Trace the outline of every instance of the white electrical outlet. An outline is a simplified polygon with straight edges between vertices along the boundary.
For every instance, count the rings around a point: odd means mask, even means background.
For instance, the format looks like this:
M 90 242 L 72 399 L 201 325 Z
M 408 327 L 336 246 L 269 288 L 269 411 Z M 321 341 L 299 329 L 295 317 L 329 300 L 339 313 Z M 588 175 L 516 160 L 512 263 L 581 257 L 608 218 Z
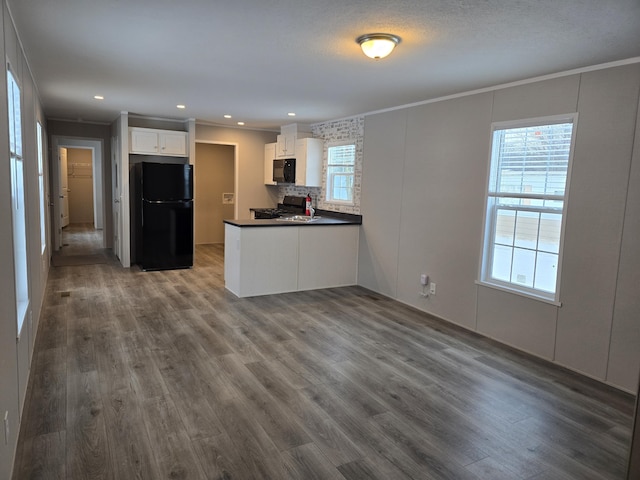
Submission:
M 429 293 L 432 295 L 436 295 L 436 283 L 432 282 L 430 284 Z
M 5 445 L 8 445 L 9 441 L 10 432 L 9 427 L 9 423 L 8 416 L 9 412 L 5 410 L 4 421 L 5 443 Z

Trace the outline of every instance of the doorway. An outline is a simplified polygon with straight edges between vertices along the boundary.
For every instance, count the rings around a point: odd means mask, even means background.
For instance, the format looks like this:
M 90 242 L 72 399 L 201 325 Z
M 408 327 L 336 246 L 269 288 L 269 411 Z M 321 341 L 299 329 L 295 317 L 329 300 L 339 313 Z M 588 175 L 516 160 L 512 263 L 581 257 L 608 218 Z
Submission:
M 106 240 L 104 236 L 104 206 L 102 172 L 102 141 L 54 137 L 52 139 L 52 150 L 55 156 L 52 162 L 51 189 L 54 197 L 52 217 L 53 241 L 52 263 L 55 267 L 70 264 L 104 263 L 106 259 Z
M 93 185 L 93 150 L 86 148 L 69 148 L 61 147 L 61 172 L 60 179 L 63 206 L 61 204 L 62 214 L 61 220 L 62 232 L 62 248 L 60 252 L 64 255 L 75 255 L 88 254 L 102 249 L 102 239 L 103 229 L 99 228 L 96 219 L 96 204 Z
M 195 244 L 224 244 L 224 228 L 223 219 L 235 219 L 235 145 L 202 143 L 197 142 L 196 147 L 194 177 L 194 214 Z

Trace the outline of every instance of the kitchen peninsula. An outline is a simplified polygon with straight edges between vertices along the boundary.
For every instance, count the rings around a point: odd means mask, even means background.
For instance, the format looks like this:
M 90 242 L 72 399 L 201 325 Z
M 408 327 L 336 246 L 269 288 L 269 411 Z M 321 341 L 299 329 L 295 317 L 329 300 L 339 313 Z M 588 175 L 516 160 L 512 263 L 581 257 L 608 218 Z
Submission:
M 305 222 L 290 221 L 283 219 L 261 220 L 225 220 L 225 287 L 239 297 L 246 297 L 351 285 L 355 285 L 357 280 L 357 269 L 359 232 L 362 217 L 358 215 L 337 214 L 320 209 L 318 218 Z

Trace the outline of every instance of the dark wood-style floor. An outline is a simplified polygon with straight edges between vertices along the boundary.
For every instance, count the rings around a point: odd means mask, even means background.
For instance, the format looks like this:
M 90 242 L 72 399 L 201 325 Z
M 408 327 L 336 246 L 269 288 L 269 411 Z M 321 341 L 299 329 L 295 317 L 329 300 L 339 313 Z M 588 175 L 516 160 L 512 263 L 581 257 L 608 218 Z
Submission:
M 99 230 L 94 228 L 93 224 L 87 223 L 71 223 L 62 229 L 62 247 L 54 255 L 70 256 L 87 255 L 105 253 L 102 247 L 103 239 L 103 230 Z
M 224 290 L 222 246 L 198 246 L 194 269 L 146 273 L 109 264 L 52 267 L 38 335 L 13 478 L 100 479 L 510 479 L 624 479 L 631 427 L 632 397 L 509 349 L 360 288 L 344 288 L 244 299 L 238 299 Z

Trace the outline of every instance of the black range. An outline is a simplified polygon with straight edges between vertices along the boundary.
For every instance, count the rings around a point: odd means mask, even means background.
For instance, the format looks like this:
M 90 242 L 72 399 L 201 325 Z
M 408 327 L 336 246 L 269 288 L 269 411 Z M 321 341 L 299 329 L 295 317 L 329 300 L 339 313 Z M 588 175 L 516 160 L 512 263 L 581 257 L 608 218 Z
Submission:
M 252 208 L 251 211 L 254 211 L 254 219 L 272 219 L 287 215 L 304 215 L 306 210 L 306 196 L 285 196 L 282 203 L 278 203 L 277 208 Z

